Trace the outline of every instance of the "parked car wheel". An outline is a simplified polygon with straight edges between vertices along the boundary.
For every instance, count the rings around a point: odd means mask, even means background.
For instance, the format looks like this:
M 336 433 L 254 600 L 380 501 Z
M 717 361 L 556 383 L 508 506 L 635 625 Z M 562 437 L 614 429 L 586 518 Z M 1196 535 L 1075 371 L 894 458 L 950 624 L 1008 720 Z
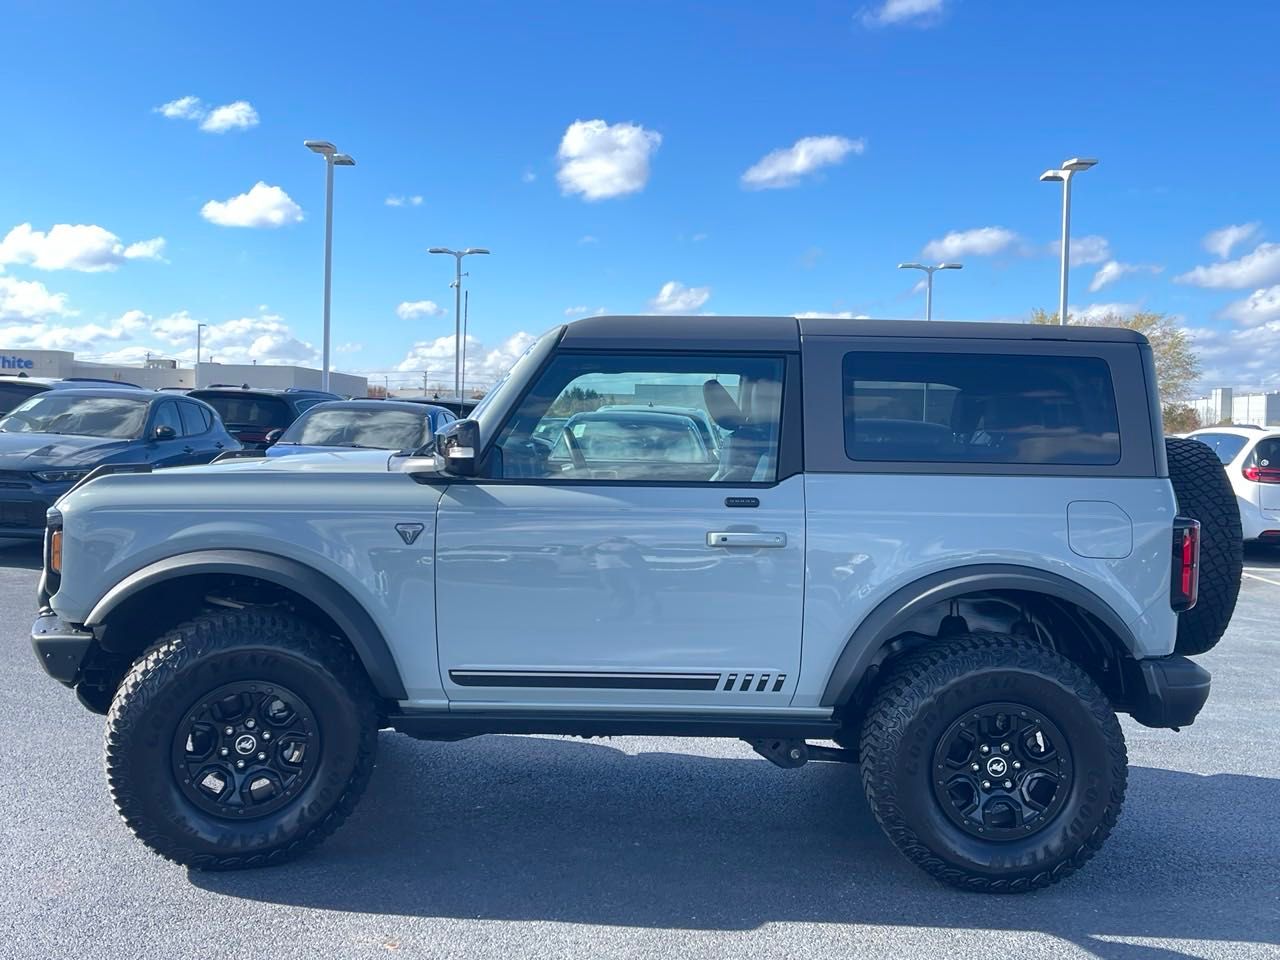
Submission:
M 1205 444 L 1193 439 L 1166 438 L 1166 446 L 1170 477 L 1177 498 L 1179 514 L 1198 520 L 1201 524 L 1199 597 L 1195 607 L 1179 615 L 1175 651 L 1183 655 L 1201 654 L 1213 648 L 1225 632 L 1233 614 L 1240 586 L 1243 561 L 1243 536 L 1238 502 L 1230 482 L 1217 455 Z
M 351 655 L 307 621 L 279 611 L 249 608 L 206 613 L 169 631 L 135 663 L 114 697 L 106 725 L 106 771 L 113 802 L 132 831 L 156 852 L 175 862 L 201 869 L 224 870 L 280 863 L 319 843 L 351 813 L 372 772 L 377 740 L 375 701 L 369 682 Z
M 871 810 L 890 839 L 907 858 L 944 883 L 985 892 L 1019 892 L 1050 885 L 1078 869 L 1097 852 L 1115 824 L 1122 805 L 1127 779 L 1127 756 L 1122 730 L 1106 697 L 1082 669 L 1050 649 L 1010 635 L 972 634 L 929 646 L 892 666 L 876 693 L 865 720 L 861 743 L 863 784 Z

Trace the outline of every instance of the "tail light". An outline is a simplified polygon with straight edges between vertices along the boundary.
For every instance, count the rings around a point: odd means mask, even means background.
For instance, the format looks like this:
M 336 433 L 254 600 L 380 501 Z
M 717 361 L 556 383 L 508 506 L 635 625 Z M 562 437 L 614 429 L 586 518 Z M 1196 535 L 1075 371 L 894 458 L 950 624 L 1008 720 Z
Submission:
M 1171 607 L 1178 612 L 1189 610 L 1196 604 L 1198 594 L 1200 544 L 1200 525 L 1198 521 L 1183 517 L 1177 517 L 1174 522 L 1171 561 L 1171 584 L 1170 593 Z
M 1272 467 L 1262 467 L 1255 465 L 1248 465 L 1241 470 L 1245 479 L 1255 482 L 1271 484 L 1280 484 L 1280 468 Z

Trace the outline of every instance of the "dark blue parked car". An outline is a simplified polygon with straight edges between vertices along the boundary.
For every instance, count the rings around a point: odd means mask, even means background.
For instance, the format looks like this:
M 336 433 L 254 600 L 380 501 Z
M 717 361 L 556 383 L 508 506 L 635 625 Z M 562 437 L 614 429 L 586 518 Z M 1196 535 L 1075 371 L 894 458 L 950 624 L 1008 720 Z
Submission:
M 240 449 L 240 444 L 226 431 L 215 410 L 206 404 L 185 397 L 139 389 L 89 388 L 50 390 L 30 398 L 0 420 L 0 537 L 42 538 L 47 509 L 76 482 L 102 464 L 147 464 L 157 467 L 205 463 L 224 451 Z
M 267 452 L 268 457 L 346 449 L 420 450 L 432 441 L 436 432 L 457 418 L 450 410 L 435 405 L 371 399 L 319 403 L 308 409 L 288 427 Z

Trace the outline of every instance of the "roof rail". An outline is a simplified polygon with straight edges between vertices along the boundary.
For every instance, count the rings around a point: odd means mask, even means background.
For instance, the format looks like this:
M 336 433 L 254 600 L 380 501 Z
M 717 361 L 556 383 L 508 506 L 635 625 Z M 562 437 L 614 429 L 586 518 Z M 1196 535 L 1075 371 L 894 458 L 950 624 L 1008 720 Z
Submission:
M 84 377 L 66 377 L 61 379 L 65 382 L 100 383 L 140 389 L 145 389 L 137 384 L 131 382 L 106 378 Z

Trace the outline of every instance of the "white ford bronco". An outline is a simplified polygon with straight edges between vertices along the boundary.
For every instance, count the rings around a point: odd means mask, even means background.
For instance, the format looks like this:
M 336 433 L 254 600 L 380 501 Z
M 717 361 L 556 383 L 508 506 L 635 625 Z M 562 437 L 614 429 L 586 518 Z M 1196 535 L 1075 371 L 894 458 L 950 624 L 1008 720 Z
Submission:
M 901 853 L 936 878 L 975 890 L 1018 891 L 1054 883 L 1083 864 L 1102 846 L 1122 807 L 1128 761 L 1118 711 L 1154 728 L 1190 725 L 1209 695 L 1209 675 L 1184 655 L 1207 651 L 1223 633 L 1240 583 L 1240 521 L 1217 457 L 1199 442 L 1163 439 L 1151 349 L 1140 335 L 1115 329 L 787 318 L 619 317 L 575 321 L 541 336 L 475 410 L 418 452 L 245 459 L 159 472 L 97 471 L 50 510 L 34 648 L 45 669 L 106 718 L 106 771 L 112 797 L 129 828 L 159 855 L 201 869 L 276 864 L 314 845 L 350 814 L 372 771 L 379 728 L 442 742 L 485 734 L 638 735 L 741 738 L 781 768 L 816 760 L 857 762 L 872 813 Z

